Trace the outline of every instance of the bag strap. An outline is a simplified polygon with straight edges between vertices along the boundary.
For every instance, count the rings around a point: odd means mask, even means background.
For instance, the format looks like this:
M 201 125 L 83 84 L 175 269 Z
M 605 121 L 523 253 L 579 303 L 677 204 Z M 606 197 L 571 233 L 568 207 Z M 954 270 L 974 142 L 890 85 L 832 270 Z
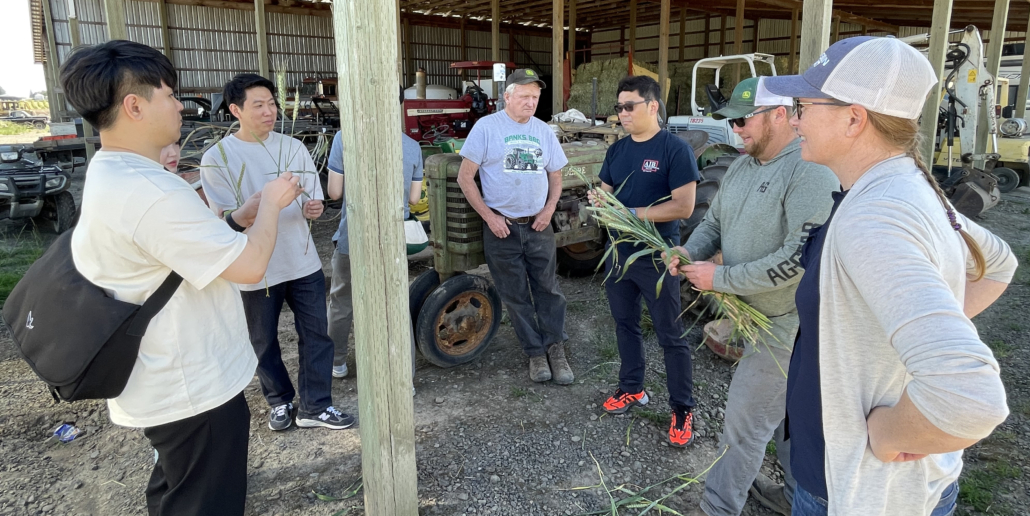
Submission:
M 169 275 L 160 286 L 144 303 L 134 316 L 127 332 L 129 336 L 142 337 L 145 333 L 148 325 L 150 321 L 168 302 L 180 285 L 183 278 L 173 271 Z

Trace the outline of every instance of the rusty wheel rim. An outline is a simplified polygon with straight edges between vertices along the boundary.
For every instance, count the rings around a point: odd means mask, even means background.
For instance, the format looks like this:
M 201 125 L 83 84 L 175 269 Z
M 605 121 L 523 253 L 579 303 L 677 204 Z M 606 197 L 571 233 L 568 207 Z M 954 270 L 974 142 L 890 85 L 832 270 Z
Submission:
M 461 356 L 472 352 L 482 344 L 489 333 L 496 315 L 487 296 L 482 292 L 470 291 L 456 295 L 437 316 L 435 327 L 436 339 L 440 351 L 451 356 Z

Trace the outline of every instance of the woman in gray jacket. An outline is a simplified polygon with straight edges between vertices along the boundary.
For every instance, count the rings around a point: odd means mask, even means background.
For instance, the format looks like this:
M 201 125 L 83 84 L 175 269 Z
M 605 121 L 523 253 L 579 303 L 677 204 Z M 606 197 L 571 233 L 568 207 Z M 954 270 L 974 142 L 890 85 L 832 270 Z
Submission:
M 963 450 L 987 436 L 1009 415 L 998 364 L 969 319 L 998 299 L 1015 271 L 1016 260 L 1005 242 L 954 211 L 919 157 L 918 118 L 928 91 L 938 82 L 927 60 L 911 47 L 893 38 L 855 37 L 835 43 L 804 75 L 768 78 L 766 85 L 773 94 L 795 97 L 794 125 L 801 138 L 802 159 L 829 167 L 839 178 L 843 191 L 834 194 L 834 211 L 823 227 L 811 232 L 800 259 L 806 271 L 796 295 L 801 326 L 788 373 L 787 414 L 792 450 L 792 469 L 798 485 L 793 508 L 794 515 L 948 515 L 954 511 Z

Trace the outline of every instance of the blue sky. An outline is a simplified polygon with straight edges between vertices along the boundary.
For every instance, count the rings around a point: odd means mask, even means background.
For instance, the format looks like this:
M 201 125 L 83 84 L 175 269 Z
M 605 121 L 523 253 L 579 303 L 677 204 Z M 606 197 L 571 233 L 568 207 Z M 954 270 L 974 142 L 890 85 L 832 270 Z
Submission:
M 34 91 L 45 90 L 43 66 L 34 64 L 31 33 L 31 23 L 28 0 L 0 0 L 0 20 L 5 20 L 4 30 L 0 31 L 0 46 L 3 50 L 3 64 L 0 68 L 0 84 L 6 91 L 7 95 L 27 96 L 30 90 Z

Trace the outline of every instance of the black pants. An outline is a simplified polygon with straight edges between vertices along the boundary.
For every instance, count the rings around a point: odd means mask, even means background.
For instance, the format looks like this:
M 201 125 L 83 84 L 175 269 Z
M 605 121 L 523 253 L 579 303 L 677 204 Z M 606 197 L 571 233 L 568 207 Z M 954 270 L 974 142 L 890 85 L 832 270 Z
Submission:
M 146 490 L 148 512 L 150 516 L 200 515 L 229 516 L 243 515 L 247 488 L 247 465 L 250 412 L 242 392 L 221 406 L 183 420 L 145 429 L 144 433 L 158 453 L 158 458 Z
M 626 269 L 623 264 L 629 257 L 620 255 L 620 261 L 612 272 L 613 260 L 609 255 L 606 264 L 606 272 L 612 271 L 604 283 L 611 311 L 616 324 L 616 336 L 621 362 L 619 377 L 619 386 L 624 392 L 638 393 L 643 389 L 645 362 L 641 324 L 641 298 L 647 304 L 659 345 L 663 349 L 670 403 L 673 409 L 690 412 L 696 404 L 692 394 L 692 368 L 690 347 L 682 336 L 682 329 L 679 319 L 681 302 L 679 289 L 680 279 L 670 276 L 664 279 L 660 294 L 656 297 L 656 286 L 660 277 L 667 274 L 664 264 L 651 262 L 646 256 L 637 260 Z
M 483 226 L 483 239 L 485 259 L 498 292 L 507 310 L 514 330 L 526 354 L 531 357 L 546 355 L 549 345 L 569 340 L 565 330 L 566 300 L 559 286 L 556 273 L 556 252 L 554 231 L 549 224 L 542 232 L 533 230 L 530 223 L 508 225 L 510 233 L 506 238 L 497 238 L 484 221 Z

